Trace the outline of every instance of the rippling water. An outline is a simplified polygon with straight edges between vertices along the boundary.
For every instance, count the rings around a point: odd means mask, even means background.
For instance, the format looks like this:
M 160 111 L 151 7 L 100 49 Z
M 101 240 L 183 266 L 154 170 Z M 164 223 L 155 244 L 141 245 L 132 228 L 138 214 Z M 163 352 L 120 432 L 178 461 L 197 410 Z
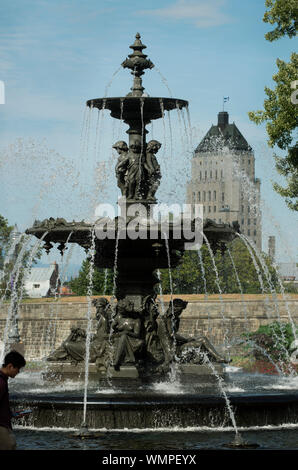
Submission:
M 120 450 L 182 450 L 221 449 L 234 439 L 234 431 L 230 430 L 203 428 L 199 429 L 173 430 L 166 429 L 133 431 L 96 431 L 94 438 L 82 439 L 73 436 L 76 430 L 66 429 L 48 429 L 40 430 L 19 428 L 14 430 L 16 436 L 18 449 L 23 450 Z M 241 435 L 245 441 L 258 444 L 260 450 L 267 449 L 291 449 L 298 450 L 298 426 L 294 425 L 274 428 L 270 426 L 262 428 L 248 429 L 240 429 Z

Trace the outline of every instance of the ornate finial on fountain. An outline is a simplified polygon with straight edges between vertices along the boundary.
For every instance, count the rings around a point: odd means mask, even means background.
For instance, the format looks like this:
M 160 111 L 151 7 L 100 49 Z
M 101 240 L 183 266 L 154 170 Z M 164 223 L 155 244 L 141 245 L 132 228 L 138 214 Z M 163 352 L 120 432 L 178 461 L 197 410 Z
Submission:
M 142 83 L 141 75 L 143 75 L 145 69 L 152 69 L 155 65 L 148 59 L 146 59 L 147 55 L 143 54 L 143 49 L 147 47 L 142 43 L 140 34 L 138 32 L 135 37 L 135 41 L 129 48 L 133 49 L 133 53 L 129 55 L 127 59 L 121 64 L 123 68 L 128 68 L 132 70 L 131 74 L 134 76 L 134 83 L 131 89 L 133 91 L 126 96 L 142 96 L 144 89 Z

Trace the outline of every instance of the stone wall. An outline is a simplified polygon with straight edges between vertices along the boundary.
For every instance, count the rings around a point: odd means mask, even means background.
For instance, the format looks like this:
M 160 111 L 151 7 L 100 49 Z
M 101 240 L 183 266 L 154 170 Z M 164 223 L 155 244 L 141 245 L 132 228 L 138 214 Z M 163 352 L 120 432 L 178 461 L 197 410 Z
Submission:
M 289 313 L 296 324 L 298 324 L 298 298 L 291 298 L 287 301 L 280 299 L 275 301 L 256 296 L 255 298 L 243 302 L 239 299 L 203 300 L 190 301 L 181 318 L 180 333 L 191 336 L 201 334 L 206 335 L 215 345 L 220 347 L 224 342 L 225 338 L 227 343 L 232 345 L 231 354 L 235 353 L 237 349 L 234 344 L 244 331 L 255 331 L 259 326 L 280 319 L 284 322 L 290 322 Z M 87 322 L 86 318 L 88 309 L 87 301 L 76 302 L 70 300 L 61 302 L 25 302 L 20 306 L 19 317 L 19 326 L 21 338 L 25 348 L 25 355 L 28 360 L 40 359 L 47 355 L 52 348 L 57 348 L 68 335 L 72 326 L 86 328 Z M 9 306 L 6 304 L 1 307 L 0 314 L 0 338 L 3 338 Z M 95 308 L 92 306 L 92 320 L 95 316 Z

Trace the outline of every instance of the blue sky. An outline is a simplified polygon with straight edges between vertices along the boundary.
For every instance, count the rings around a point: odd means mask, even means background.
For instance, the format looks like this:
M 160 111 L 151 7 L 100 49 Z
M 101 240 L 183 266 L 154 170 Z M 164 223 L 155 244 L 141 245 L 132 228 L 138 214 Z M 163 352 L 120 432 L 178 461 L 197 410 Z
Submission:
M 263 36 L 271 28 L 262 21 L 265 8 L 262 0 L 241 1 L 237 0 L 169 0 L 165 1 L 105 0 L 68 1 L 46 0 L 2 0 L 0 7 L 0 79 L 5 83 L 6 103 L 0 106 L 0 172 L 0 211 L 11 223 L 18 222 L 22 230 L 31 225 L 35 217 L 63 216 L 69 219 L 76 216 L 85 205 L 76 188 L 90 182 L 92 167 L 92 155 L 84 160 L 81 149 L 86 118 L 84 111 L 86 99 L 104 96 L 125 96 L 131 85 L 131 77 L 127 70 L 119 70 L 120 63 L 127 57 L 136 32 L 140 32 L 147 47 L 145 51 L 157 67 L 146 73 L 143 84 L 151 96 L 169 96 L 169 87 L 174 97 L 189 100 L 194 147 L 217 119 L 217 113 L 221 110 L 223 96 L 231 97 L 225 108 L 255 151 L 257 176 L 262 179 L 263 221 L 263 248 L 267 251 L 267 235 L 276 235 L 278 258 L 290 260 L 297 256 L 297 214 L 288 210 L 283 199 L 273 192 L 271 180 L 281 181 L 276 173 L 264 126 L 257 126 L 249 121 L 247 114 L 249 110 L 261 109 L 264 99 L 264 87 L 274 85 L 271 78 L 276 70 L 276 58 L 288 60 L 295 47 L 294 41 L 285 38 L 270 44 Z M 106 151 L 105 161 L 109 159 L 108 148 L 115 136 L 127 128 L 117 128 L 107 114 L 100 130 L 102 134 L 102 152 Z M 104 163 L 106 172 L 111 171 L 108 163 Z M 171 132 L 176 133 L 174 120 Z M 159 132 L 154 122 L 155 132 Z

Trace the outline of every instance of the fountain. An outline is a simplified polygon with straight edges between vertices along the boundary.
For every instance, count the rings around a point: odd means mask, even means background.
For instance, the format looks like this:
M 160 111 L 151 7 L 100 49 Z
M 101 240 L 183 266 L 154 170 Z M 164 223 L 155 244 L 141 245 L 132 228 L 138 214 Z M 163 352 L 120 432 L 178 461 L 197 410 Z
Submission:
M 97 337 L 91 341 L 90 360 L 94 365 L 94 374 L 111 379 L 139 379 L 143 381 L 151 381 L 168 373 L 175 356 L 187 355 L 187 350 L 197 348 L 207 351 L 212 359 L 219 364 L 225 362 L 206 337 L 195 339 L 178 337 L 179 317 L 188 304 L 176 299 L 169 308 L 165 316 L 160 319 L 159 328 L 157 322 L 159 314 L 156 302 L 158 283 L 155 273 L 158 269 L 177 266 L 183 254 L 185 243 L 194 241 L 196 234 L 194 230 L 186 237 L 186 219 L 181 220 L 182 235 L 177 237 L 177 227 L 173 221 L 165 234 L 162 223 L 154 222 L 152 215 L 156 201 L 155 194 L 159 186 L 161 174 L 156 155 L 162 144 L 155 140 L 146 143 L 147 126 L 152 120 L 161 118 L 165 111 L 187 107 L 189 102 L 180 99 L 172 98 L 150 97 L 145 94 L 141 78 L 145 70 L 155 67 L 143 52 L 145 46 L 137 33 L 132 49 L 133 53 L 122 63 L 122 67 L 130 69 L 134 79 L 131 91 L 126 97 L 100 98 L 87 101 L 87 107 L 110 110 L 112 118 L 121 119 L 128 125 L 129 143 L 118 141 L 113 145 L 119 155 L 115 170 L 118 184 L 122 194 L 119 204 L 121 208 L 121 216 L 109 222 L 104 218 L 98 219 L 94 224 L 67 222 L 63 219 L 49 219 L 37 223 L 25 232 L 39 238 L 48 232 L 44 238 L 45 248 L 49 251 L 53 243 L 59 243 L 59 249 L 63 250 L 67 242 L 77 243 L 89 251 L 94 237 L 93 264 L 100 268 L 115 268 L 116 283 L 115 296 L 118 304 L 105 306 L 102 302 L 97 306 L 98 326 Z M 63 377 L 64 370 L 61 361 L 83 362 L 85 358 L 85 332 L 74 331 L 58 350 L 52 353 L 47 359 L 53 363 L 50 369 L 51 374 L 55 371 Z M 214 248 L 234 239 L 237 226 L 223 225 L 207 220 L 203 229 L 208 245 Z M 213 375 L 198 354 L 192 352 L 193 358 L 180 365 L 180 372 L 184 375 L 207 375 L 210 381 Z M 67 367 L 69 377 L 72 369 L 74 377 L 80 368 L 71 365 Z M 189 227 L 194 226 L 196 221 L 192 220 Z M 223 367 L 216 365 L 218 372 Z
M 159 269 L 177 267 L 188 243 L 197 246 L 198 234 L 211 252 L 217 249 L 225 250 L 226 244 L 236 238 L 239 228 L 238 224 L 219 224 L 207 219 L 202 226 L 199 219 L 182 217 L 178 228 L 176 222 L 169 222 L 166 229 L 162 222 L 153 220 L 153 210 L 157 202 L 155 195 L 162 177 L 159 164 L 156 156 L 162 144 L 156 140 L 146 141 L 146 126 L 152 121 L 163 117 L 165 111 L 188 108 L 188 101 L 174 98 L 149 97 L 144 91 L 142 76 L 145 70 L 155 67 L 143 52 L 144 46 L 138 33 L 131 47 L 133 51 L 121 66 L 130 69 L 133 76 L 133 85 L 129 94 L 123 97 L 88 99 L 87 107 L 109 110 L 113 118 L 123 120 L 128 127 L 128 143 L 122 140 L 113 145 L 119 155 L 115 170 L 118 185 L 122 195 L 119 201 L 121 215 L 113 220 L 101 218 L 94 223 L 67 221 L 61 218 L 36 221 L 26 233 L 41 239 L 47 252 L 57 243 L 62 254 L 67 244 L 78 244 L 87 251 L 90 261 L 90 282 L 88 297 L 87 329 L 74 328 L 60 346 L 49 354 L 43 379 L 54 387 L 52 393 L 14 395 L 15 404 L 26 402 L 34 411 L 31 418 L 34 426 L 81 427 L 83 435 L 88 435 L 90 429 L 154 428 L 172 426 L 183 428 L 196 426 L 232 426 L 236 432 L 235 447 L 243 445 L 236 426 L 279 424 L 285 421 L 298 422 L 297 394 L 277 395 L 248 393 L 228 396 L 222 385 L 228 360 L 216 350 L 207 336 L 186 337 L 179 334 L 180 315 L 188 304 L 181 299 L 171 299 L 166 311 L 160 312 L 157 302 L 160 280 L 158 275 Z M 92 300 L 92 269 L 96 267 L 114 269 L 114 292 L 110 301 L 104 297 Z M 192 388 L 182 394 L 166 394 L 153 387 L 166 382 L 191 384 Z M 77 390 L 67 393 L 59 390 L 59 384 L 68 379 L 77 381 L 84 380 L 84 401 Z M 91 334 L 91 304 L 96 308 L 97 330 Z

